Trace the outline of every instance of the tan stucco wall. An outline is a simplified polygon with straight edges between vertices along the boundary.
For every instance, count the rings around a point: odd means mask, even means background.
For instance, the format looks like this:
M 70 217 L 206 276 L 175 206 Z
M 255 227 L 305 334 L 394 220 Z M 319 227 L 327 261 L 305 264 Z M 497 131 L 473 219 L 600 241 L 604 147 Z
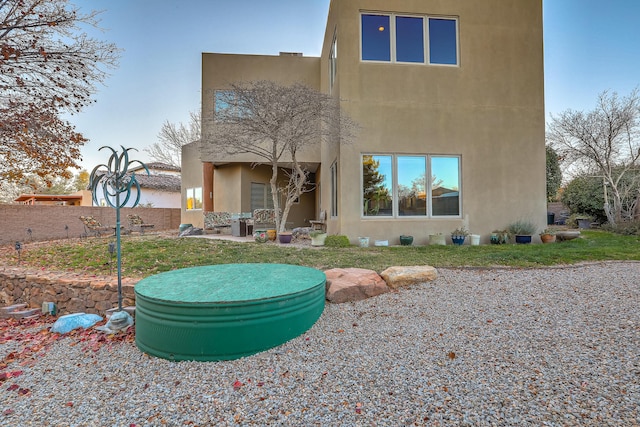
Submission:
M 358 236 L 387 240 L 396 245 L 400 234 L 412 233 L 417 245 L 426 243 L 428 234 L 438 232 L 447 233 L 463 224 L 487 242 L 489 233 L 519 219 L 530 219 L 543 228 L 546 221 L 545 180 L 542 0 L 464 0 L 453 2 L 446 0 L 355 0 L 347 1 L 332 0 L 321 58 L 203 54 L 202 100 L 204 126 L 212 114 L 214 89 L 223 89 L 232 81 L 273 80 L 283 83 L 301 81 L 328 93 L 328 57 L 335 30 L 338 36 L 338 72 L 332 95 L 341 100 L 341 108 L 360 125 L 359 133 L 352 143 L 339 146 L 322 146 L 320 150 L 305 154 L 305 161 L 322 162 L 319 170 L 320 194 L 314 195 L 320 202 L 313 212 L 303 214 L 300 218 L 315 217 L 319 208 L 330 212 L 330 165 L 337 160 L 339 167 L 339 217 L 329 219 L 328 232 L 346 234 L 355 243 Z M 437 219 L 361 218 L 361 158 L 363 154 L 439 154 L 461 156 L 462 213 L 459 218 Z M 360 11 L 384 11 L 392 8 L 393 12 L 458 17 L 460 65 L 454 67 L 411 64 L 369 63 L 360 61 Z M 213 153 L 202 158 L 221 167 L 229 160 L 259 161 Z M 247 203 L 247 180 L 243 175 L 240 209 Z M 183 168 L 183 182 L 187 181 Z M 222 184 L 216 179 L 216 188 Z
M 329 224 L 330 232 L 346 233 L 354 242 L 358 235 L 366 235 L 374 239 L 388 239 L 396 244 L 400 233 L 413 233 L 417 243 L 425 243 L 427 234 L 438 231 L 447 233 L 459 225 L 466 225 L 486 241 L 490 232 L 520 218 L 529 218 L 543 227 L 546 220 L 542 24 L 542 1 L 525 0 L 515 3 L 511 0 L 465 1 L 456 2 L 444 1 L 400 0 L 393 2 L 393 11 L 459 17 L 459 67 L 360 62 L 360 11 L 390 10 L 389 1 L 356 0 L 348 2 L 332 2 L 323 49 L 323 70 L 329 69 L 326 63 L 335 28 L 338 35 L 338 75 L 333 94 L 342 100 L 342 106 L 362 127 L 354 144 L 342 147 L 340 155 L 340 217 Z M 361 196 L 354 197 L 353 184 L 361 181 L 361 153 L 444 154 L 461 156 L 462 217 L 458 219 L 399 219 L 361 218 Z M 321 156 L 326 167 L 337 155 L 336 149 L 327 148 Z M 328 92 L 328 76 L 323 75 L 322 89 Z M 330 182 L 327 166 L 321 182 Z M 321 199 L 329 201 L 326 185 Z
M 202 53 L 202 112 L 203 142 L 206 146 L 207 127 L 213 126 L 214 96 L 214 91 L 227 89 L 232 84 L 253 82 L 263 80 L 275 81 L 283 85 L 290 85 L 296 83 L 301 83 L 316 90 L 320 90 L 320 58 L 313 57 L 282 55 L 244 55 L 209 53 Z M 262 162 L 266 160 L 250 154 L 238 154 L 232 155 L 218 151 L 214 152 L 204 149 L 201 154 L 203 161 L 210 161 L 214 163 L 227 162 Z M 298 160 L 306 162 L 319 162 L 320 146 L 318 142 L 318 145 L 307 147 L 298 153 Z

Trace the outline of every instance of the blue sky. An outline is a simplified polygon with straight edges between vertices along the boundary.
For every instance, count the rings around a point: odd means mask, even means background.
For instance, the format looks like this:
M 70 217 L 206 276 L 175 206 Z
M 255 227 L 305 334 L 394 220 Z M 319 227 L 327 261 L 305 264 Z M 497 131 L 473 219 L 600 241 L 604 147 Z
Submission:
M 276 55 L 281 51 L 303 52 L 307 56 L 319 56 L 330 0 L 71 0 L 83 8 L 103 10 L 101 26 L 108 31 L 91 35 L 115 43 L 124 50 L 119 67 L 112 71 L 104 86 L 99 86 L 95 104 L 68 119 L 91 141 L 83 148 L 83 166 L 89 170 L 108 159 L 108 153 L 98 150 L 102 145 L 134 147 L 140 151 L 131 158 L 149 161 L 142 149 L 156 142 L 158 133 L 165 119 L 175 123 L 188 121 L 190 111 L 198 111 L 200 103 L 200 65 L 202 52 L 209 52 Z M 597 94 L 607 89 L 626 95 L 640 83 L 640 2 L 625 0 L 544 0 L 545 92 L 547 116 L 569 109 L 586 110 L 594 106 Z

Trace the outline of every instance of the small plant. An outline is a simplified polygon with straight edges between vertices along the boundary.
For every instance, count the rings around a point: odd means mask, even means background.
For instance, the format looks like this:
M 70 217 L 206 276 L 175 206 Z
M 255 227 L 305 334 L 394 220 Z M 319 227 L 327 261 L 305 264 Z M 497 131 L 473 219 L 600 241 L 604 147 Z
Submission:
M 466 237 L 468 234 L 469 236 L 469 231 L 464 227 L 460 227 L 451 232 L 451 236 L 455 236 Z
M 546 228 L 539 234 L 542 235 L 554 235 L 556 234 L 556 230 L 550 228 Z
M 507 231 L 512 235 L 529 236 L 535 234 L 537 227 L 533 222 L 526 220 L 518 220 L 508 225 Z
M 343 235 L 329 235 L 328 237 L 327 235 L 325 242 L 325 246 L 330 247 L 338 248 L 341 247 L 347 247 L 351 246 L 350 242 L 347 236 Z
M 491 234 L 490 241 L 493 244 L 505 244 L 509 242 L 509 232 L 506 230 L 493 230 Z
M 311 230 L 313 231 L 309 232 L 309 236 L 312 238 L 315 238 L 323 234 L 325 234 L 327 233 L 321 230 Z

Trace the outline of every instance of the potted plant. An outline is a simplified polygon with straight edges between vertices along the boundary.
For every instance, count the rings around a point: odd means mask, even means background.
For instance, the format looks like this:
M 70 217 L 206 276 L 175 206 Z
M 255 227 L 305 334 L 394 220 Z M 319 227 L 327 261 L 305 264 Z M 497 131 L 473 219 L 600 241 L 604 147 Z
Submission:
M 509 239 L 509 234 L 507 230 L 493 230 L 490 237 L 490 242 L 493 244 L 504 244 L 508 243 Z
M 550 228 L 545 228 L 540 234 L 540 238 L 543 244 L 544 243 L 552 243 L 556 241 L 556 231 Z
M 408 246 L 412 245 L 413 241 L 413 236 L 409 235 L 400 235 L 400 244 L 404 246 Z
M 456 245 L 462 245 L 464 242 L 466 237 L 469 233 L 467 229 L 464 227 L 460 227 L 451 232 L 451 236 L 453 244 Z
M 512 223 L 508 226 L 508 230 L 510 234 L 514 235 L 516 243 L 524 244 L 531 243 L 531 239 L 532 235 L 536 232 L 537 227 L 533 222 L 526 220 L 519 220 Z
M 429 244 L 432 245 L 446 245 L 446 243 L 445 236 L 441 233 L 436 233 L 438 234 L 433 234 L 429 235 Z
M 292 237 L 292 233 L 290 232 L 285 232 L 287 231 L 278 233 L 278 238 L 280 243 L 283 244 L 287 244 L 291 243 Z
M 311 245 L 314 246 L 324 246 L 326 237 L 327 237 L 327 233 L 321 230 L 314 230 L 309 233 L 309 235 L 311 239 Z

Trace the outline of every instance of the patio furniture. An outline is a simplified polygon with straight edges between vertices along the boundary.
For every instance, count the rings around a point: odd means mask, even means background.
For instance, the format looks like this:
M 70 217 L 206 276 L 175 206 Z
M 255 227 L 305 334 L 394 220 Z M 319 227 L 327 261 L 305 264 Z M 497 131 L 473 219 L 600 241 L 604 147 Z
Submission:
M 253 230 L 275 228 L 276 223 L 275 218 L 275 209 L 255 209 L 253 212 L 253 216 L 252 220 Z
M 102 233 L 112 231 L 110 232 L 115 232 L 115 227 L 106 226 L 102 225 L 99 221 L 92 216 L 80 216 L 79 218 L 82 222 L 84 226 L 84 230 L 83 237 L 87 237 L 90 235 L 98 237 L 102 235 Z
M 144 222 L 140 216 L 136 214 L 129 214 L 127 215 L 129 227 L 129 232 L 137 231 L 141 234 L 144 234 L 145 230 L 153 228 L 155 224 L 149 224 Z
M 216 233 L 220 233 L 222 229 L 231 229 L 231 213 L 227 212 L 204 212 L 204 230 L 212 230 L 216 232 Z
M 321 210 L 319 214 L 319 218 L 316 220 L 311 220 L 309 221 L 313 230 L 317 230 L 326 231 L 326 212 L 325 210 Z

